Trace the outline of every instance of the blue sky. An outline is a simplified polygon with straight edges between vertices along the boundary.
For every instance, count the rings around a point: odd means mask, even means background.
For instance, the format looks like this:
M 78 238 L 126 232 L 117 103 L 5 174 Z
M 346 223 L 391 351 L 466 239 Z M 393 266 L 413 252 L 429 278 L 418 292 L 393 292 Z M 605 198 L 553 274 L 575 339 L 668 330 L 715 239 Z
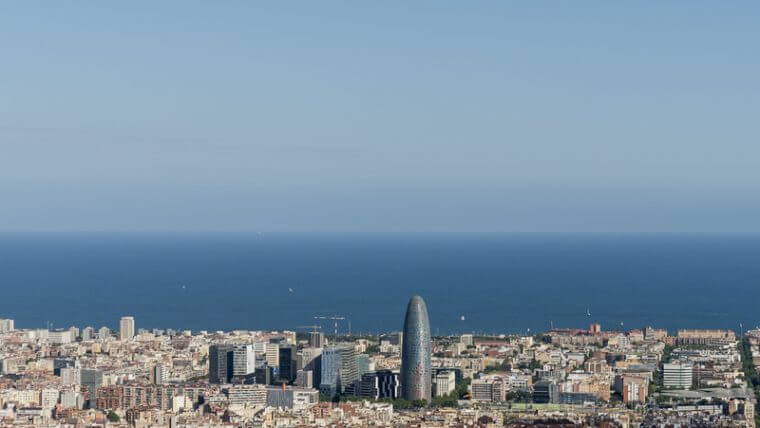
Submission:
M 25 1 L 0 4 L 0 230 L 102 231 L 443 232 L 760 232 L 758 113 L 760 109 L 760 5 L 756 2 L 675 1 L 639 2 L 447 2 L 443 1 L 397 2 L 43 2 Z

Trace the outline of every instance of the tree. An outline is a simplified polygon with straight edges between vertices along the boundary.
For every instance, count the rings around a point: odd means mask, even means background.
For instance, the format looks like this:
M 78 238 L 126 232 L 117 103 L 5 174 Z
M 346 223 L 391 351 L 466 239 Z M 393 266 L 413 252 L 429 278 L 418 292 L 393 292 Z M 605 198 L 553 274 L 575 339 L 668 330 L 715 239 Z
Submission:
M 120 421 L 120 417 L 112 410 L 110 410 L 107 414 L 107 419 L 111 422 L 115 423 Z
M 456 396 L 460 399 L 464 398 L 468 393 L 469 391 L 469 386 L 471 382 L 470 378 L 466 378 L 456 383 L 455 388 L 455 392 Z
M 413 408 L 417 409 L 422 408 L 427 406 L 427 401 L 424 399 L 415 399 L 417 400 L 413 400 L 411 404 Z

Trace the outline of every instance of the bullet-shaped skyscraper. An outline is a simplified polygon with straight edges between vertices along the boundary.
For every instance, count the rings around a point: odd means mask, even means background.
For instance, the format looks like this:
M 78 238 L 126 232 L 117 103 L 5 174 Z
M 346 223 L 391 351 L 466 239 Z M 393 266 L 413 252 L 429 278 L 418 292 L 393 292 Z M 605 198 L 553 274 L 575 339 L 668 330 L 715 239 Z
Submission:
M 403 332 L 401 379 L 401 387 L 402 397 L 407 400 L 423 400 L 431 401 L 432 382 L 431 359 L 431 339 L 430 328 L 426 304 L 420 296 L 413 296 L 408 303 Z

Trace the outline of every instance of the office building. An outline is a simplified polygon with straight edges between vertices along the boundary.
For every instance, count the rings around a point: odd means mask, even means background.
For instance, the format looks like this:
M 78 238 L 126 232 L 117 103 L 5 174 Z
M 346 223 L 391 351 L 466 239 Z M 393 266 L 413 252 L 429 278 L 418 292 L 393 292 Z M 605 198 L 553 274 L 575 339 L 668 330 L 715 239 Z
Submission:
M 313 375 L 313 371 L 309 370 L 305 370 L 299 369 L 296 374 L 296 378 L 293 385 L 306 388 L 314 388 Z
M 276 408 L 300 410 L 304 409 L 315 403 L 319 402 L 319 393 L 312 389 L 308 389 L 292 387 L 280 388 L 281 387 L 273 388 L 267 388 L 267 406 Z
M 253 345 L 247 344 L 242 344 L 238 345 L 235 345 L 233 351 L 232 376 L 246 376 L 254 373 L 256 366 L 256 357 Z
M 361 378 L 357 395 L 375 399 L 386 398 L 395 399 L 400 396 L 400 387 L 399 374 L 388 370 L 379 370 L 376 371 L 364 373 Z
M 267 366 L 265 363 L 262 367 L 257 367 L 254 373 L 254 380 L 255 384 L 266 385 L 272 384 L 275 379 L 275 375 L 274 370 L 275 368 Z
M 544 379 L 536 382 L 533 386 L 534 387 L 533 400 L 536 403 L 549 403 L 554 404 L 559 403 L 560 397 L 558 385 L 552 380 Z
M 133 316 L 123 316 L 120 321 L 120 328 L 119 332 L 120 340 L 130 340 L 134 337 L 135 329 L 135 322 Z
M 598 403 L 599 399 L 597 395 L 591 393 L 577 392 L 561 392 L 559 395 L 559 404 L 576 405 L 589 405 Z
M 80 369 L 80 384 L 87 389 L 86 402 L 89 409 L 95 407 L 97 389 L 103 385 L 103 374 L 101 370 L 93 369 Z
M 271 343 L 266 343 L 265 347 L 266 357 L 266 362 L 268 366 L 273 367 L 279 367 L 280 364 L 279 359 L 279 349 L 280 345 L 277 343 L 273 343 L 269 342 Z
M 325 338 L 324 333 L 315 331 L 309 333 L 309 347 L 317 348 L 321 348 L 325 346 Z
M 430 402 L 432 394 L 431 350 L 431 343 L 430 328 L 427 309 L 424 300 L 419 296 L 413 296 L 408 303 L 404 325 L 402 347 L 401 382 L 402 398 L 409 400 L 418 400 L 422 399 Z
M 487 401 L 498 402 L 504 400 L 504 385 L 502 381 L 497 379 L 476 379 L 471 382 L 470 390 L 471 388 L 471 399 L 478 401 Z
M 691 388 L 693 380 L 693 365 L 689 363 L 667 363 L 663 365 L 663 386 L 666 388 L 672 388 L 687 389 Z
M 265 407 L 267 404 L 267 390 L 264 386 L 258 385 L 234 385 L 226 390 L 230 405 L 240 405 L 258 407 Z
M 321 383 L 321 370 L 322 362 L 321 360 L 322 348 L 303 348 L 298 355 L 297 367 L 299 370 L 310 371 L 312 372 L 312 384 L 317 388 Z
M 214 344 L 209 347 L 209 383 L 220 384 L 229 383 L 232 375 L 234 352 L 234 346 L 227 344 Z
M 357 354 L 357 364 L 358 376 L 360 377 L 364 374 L 374 370 L 374 364 L 371 360 L 367 354 Z
M 321 357 L 321 376 L 320 391 L 325 394 L 331 397 L 343 392 L 354 390 L 355 384 L 359 382 L 358 371 L 356 361 L 356 352 L 353 346 L 338 346 L 324 348 Z
M 295 378 L 297 369 L 297 357 L 296 353 L 297 349 L 295 346 L 288 345 L 284 346 L 280 346 L 278 351 L 279 353 L 279 376 L 282 381 L 288 383 L 292 382 Z
M 442 370 L 436 372 L 434 376 L 433 380 L 435 387 L 435 397 L 442 397 L 447 396 L 453 392 L 454 392 L 456 384 L 456 376 L 454 371 Z

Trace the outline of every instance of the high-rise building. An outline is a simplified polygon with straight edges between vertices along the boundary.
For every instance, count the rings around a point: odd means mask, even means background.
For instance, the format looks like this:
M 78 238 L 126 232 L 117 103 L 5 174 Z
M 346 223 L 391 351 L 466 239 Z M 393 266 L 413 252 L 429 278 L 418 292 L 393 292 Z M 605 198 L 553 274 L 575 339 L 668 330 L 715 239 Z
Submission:
M 14 320 L 12 319 L 0 319 L 0 333 L 6 333 L 14 331 Z
M 266 343 L 266 362 L 268 366 L 273 367 L 279 367 L 280 363 L 279 362 L 279 343 Z
M 324 348 L 321 357 L 322 362 L 321 369 L 321 380 L 319 388 L 321 392 L 332 397 L 339 393 L 343 393 L 354 389 L 359 380 L 356 356 L 356 352 L 353 346 L 337 346 L 333 347 Z
M 102 326 L 98 331 L 98 339 L 102 341 L 107 339 L 111 337 L 111 332 L 109 328 L 105 326 Z
M 323 348 L 303 348 L 298 355 L 297 370 L 312 371 L 312 384 L 318 388 L 321 383 L 321 369 L 322 367 L 321 356 Z
M 293 384 L 300 387 L 309 388 L 313 388 L 313 372 L 310 370 L 305 370 L 299 369 L 297 371 L 296 378 Z
M 260 368 L 267 364 L 267 343 L 263 342 L 255 342 L 253 345 L 256 361 L 256 368 Z
M 209 354 L 208 358 L 209 362 L 209 382 L 211 383 L 220 384 L 229 383 L 232 374 L 234 353 L 234 346 L 227 344 L 214 344 L 209 347 Z
M 379 371 L 368 372 L 362 375 L 359 388 L 358 395 L 375 399 L 384 398 L 388 398 L 395 399 L 399 397 L 400 389 L 399 374 L 388 370 L 377 370 Z
M 158 364 L 153 367 L 152 374 L 152 379 L 154 384 L 159 385 L 163 385 L 168 383 L 169 373 L 169 368 L 162 364 Z
M 274 368 L 264 364 L 263 366 L 257 367 L 254 373 L 254 381 L 256 384 L 267 385 L 271 384 L 274 380 Z
M 279 376 L 281 380 L 289 383 L 295 379 L 297 369 L 296 368 L 297 359 L 296 358 L 296 346 L 279 346 Z
M 623 401 L 625 403 L 634 402 L 645 403 L 646 401 L 648 390 L 648 378 L 644 376 L 626 375 L 622 375 Z
M 249 344 L 234 345 L 233 355 L 232 376 L 246 376 L 254 373 L 256 357 L 253 346 Z
M 432 351 L 429 320 L 425 301 L 419 296 L 413 296 L 408 303 L 403 332 L 401 379 L 402 398 L 409 400 L 421 400 L 431 401 L 432 387 L 431 355 Z
M 87 398 L 86 402 L 89 408 L 95 408 L 97 390 L 103 385 L 103 374 L 101 370 L 93 369 L 80 369 L 80 377 L 81 385 L 87 388 Z
M 94 328 L 90 326 L 88 326 L 81 330 L 81 337 L 82 341 L 86 341 L 91 340 L 94 338 Z
M 434 379 L 435 387 L 435 397 L 442 397 L 447 396 L 453 392 L 454 392 L 456 384 L 456 376 L 454 371 L 443 370 L 439 370 L 435 375 Z
M 357 368 L 359 377 L 366 373 L 374 370 L 374 365 L 367 354 L 357 354 Z
M 323 332 L 314 331 L 309 333 L 309 346 L 315 348 L 321 348 L 325 346 L 325 337 Z
M 693 377 L 693 364 L 684 362 L 682 363 L 665 363 L 663 366 L 663 385 L 667 388 L 681 388 L 688 389 L 692 387 Z
M 123 316 L 120 321 L 120 331 L 119 329 L 120 340 L 130 340 L 134 337 L 135 327 L 135 322 L 134 317 L 130 316 Z
M 466 346 L 472 346 L 473 344 L 473 335 L 471 334 L 462 334 L 460 337 L 460 343 L 464 344 Z

